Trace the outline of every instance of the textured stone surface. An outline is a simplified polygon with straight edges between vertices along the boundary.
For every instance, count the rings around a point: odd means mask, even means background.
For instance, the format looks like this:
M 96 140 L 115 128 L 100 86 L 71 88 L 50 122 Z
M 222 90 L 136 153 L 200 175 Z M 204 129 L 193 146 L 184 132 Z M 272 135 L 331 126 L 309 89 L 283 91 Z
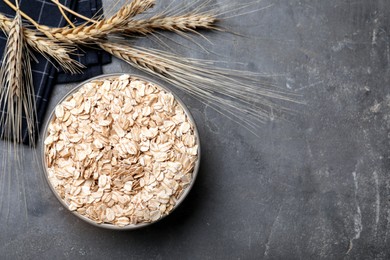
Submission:
M 65 210 L 51 193 L 42 179 L 42 170 L 29 168 L 26 175 L 11 178 L 9 192 L 4 188 L 0 216 L 5 219 L 0 226 L 0 259 L 28 258 L 33 259 L 74 259 L 83 258 L 104 259 L 118 257 L 133 259 L 352 259 L 390 259 L 390 160 L 389 156 L 390 100 L 390 12 L 390 2 L 382 0 L 365 1 L 339 0 L 319 1 L 275 0 L 260 2 L 260 6 L 273 5 L 263 11 L 233 18 L 227 22 L 232 30 L 252 37 L 246 38 L 223 34 L 206 34 L 215 45 L 204 45 L 221 56 L 212 56 L 187 48 L 176 49 L 187 56 L 239 62 L 228 67 L 282 75 L 274 79 L 280 86 L 300 91 L 307 105 L 292 107 L 300 113 L 288 122 L 270 121 L 259 129 L 256 136 L 180 91 L 175 91 L 188 105 L 197 122 L 202 140 L 202 160 L 200 173 L 192 192 L 179 208 L 163 221 L 144 229 L 128 232 L 102 230 L 84 223 Z M 122 62 L 116 60 L 106 68 L 106 72 L 122 72 L 142 74 Z M 57 86 L 51 104 L 52 106 L 75 85 Z M 22 179 L 26 182 L 27 207 L 18 191 Z M 220 7 L 238 2 L 231 0 L 214 1 Z M 30 168 L 32 153 L 27 151 L 25 165 Z M 5 169 L 1 182 L 8 182 L 7 173 Z M 1 143 L 0 150 L 5 152 L 5 146 Z M 157 43 L 140 41 L 144 45 Z

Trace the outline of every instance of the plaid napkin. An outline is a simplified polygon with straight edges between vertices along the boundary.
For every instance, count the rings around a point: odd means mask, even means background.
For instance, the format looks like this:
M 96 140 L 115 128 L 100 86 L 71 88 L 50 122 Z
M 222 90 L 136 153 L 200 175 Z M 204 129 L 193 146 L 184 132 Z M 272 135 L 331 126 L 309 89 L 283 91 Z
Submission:
M 111 56 L 105 52 L 94 49 L 83 48 L 79 55 L 74 57 L 87 67 L 82 74 L 75 75 L 65 74 L 60 68 L 59 70 L 42 56 L 36 53 L 38 63 L 32 62 L 33 78 L 36 96 L 37 113 L 38 121 L 38 125 L 41 126 L 43 120 L 46 112 L 49 98 L 53 88 L 56 83 L 66 83 L 85 80 L 91 77 L 102 74 L 102 65 L 111 62 Z M 56 5 L 49 0 L 22 0 L 20 4 L 22 10 L 39 23 L 54 27 L 62 27 L 68 24 L 61 14 Z M 102 13 L 102 4 L 101 0 L 59 0 L 62 4 L 83 15 L 89 17 Z M 7 6 L 3 1 L 0 1 L 0 11 L 10 17 L 14 17 L 14 11 Z M 0 54 L 3 53 L 6 40 L 4 34 L 0 31 Z M 24 136 L 23 140 L 27 145 L 29 140 L 27 131 L 24 127 Z M 77 24 L 78 20 L 71 15 L 67 14 L 69 18 Z

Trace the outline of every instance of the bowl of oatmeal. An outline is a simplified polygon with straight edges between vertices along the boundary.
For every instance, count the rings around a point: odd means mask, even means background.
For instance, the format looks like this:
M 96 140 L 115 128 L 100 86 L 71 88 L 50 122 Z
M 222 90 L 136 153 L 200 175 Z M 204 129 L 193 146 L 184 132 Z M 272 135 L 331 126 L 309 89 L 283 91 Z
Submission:
M 183 102 L 168 89 L 145 78 L 126 74 L 112 74 L 99 76 L 82 83 L 65 96 L 56 106 L 47 123 L 42 140 L 42 160 L 45 176 L 51 189 L 62 205 L 78 217 L 95 226 L 112 229 L 135 229 L 155 223 L 171 213 L 184 199 L 191 189 L 198 173 L 200 160 L 200 146 L 199 135 L 193 118 Z

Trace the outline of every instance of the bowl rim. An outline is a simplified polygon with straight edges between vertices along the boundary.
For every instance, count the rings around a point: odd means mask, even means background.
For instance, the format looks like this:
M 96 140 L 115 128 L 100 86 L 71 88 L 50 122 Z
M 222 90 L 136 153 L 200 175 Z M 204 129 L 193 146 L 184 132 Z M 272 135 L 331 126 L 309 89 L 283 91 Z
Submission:
M 160 221 L 169 215 L 178 208 L 188 195 L 190 191 L 193 187 L 199 171 L 201 158 L 201 146 L 199 134 L 197 126 L 193 116 L 183 101 L 169 88 L 155 80 L 147 77 L 131 73 L 111 73 L 107 74 L 103 74 L 93 77 L 82 82 L 69 91 L 56 103 L 45 124 L 41 141 L 41 153 L 43 173 L 51 191 L 59 201 L 63 207 L 64 207 L 74 215 L 80 219 L 94 226 L 107 229 L 116 230 L 133 230 L 149 226 Z M 124 226 L 118 226 L 106 223 L 98 223 L 80 214 L 76 211 L 71 211 L 64 201 L 59 195 L 51 183 L 48 177 L 48 173 L 45 156 L 45 140 L 48 132 L 48 128 L 55 114 L 55 108 L 69 97 L 80 89 L 86 84 L 96 80 L 103 80 L 107 78 L 118 78 L 123 75 L 128 75 L 133 78 L 149 82 L 159 87 L 163 90 L 173 95 L 176 101 L 180 104 L 193 126 L 194 133 L 197 140 L 198 148 L 198 155 L 192 174 L 192 178 L 190 184 L 185 189 L 173 208 L 168 214 L 163 216 L 158 220 L 147 223 L 135 224 L 131 224 Z

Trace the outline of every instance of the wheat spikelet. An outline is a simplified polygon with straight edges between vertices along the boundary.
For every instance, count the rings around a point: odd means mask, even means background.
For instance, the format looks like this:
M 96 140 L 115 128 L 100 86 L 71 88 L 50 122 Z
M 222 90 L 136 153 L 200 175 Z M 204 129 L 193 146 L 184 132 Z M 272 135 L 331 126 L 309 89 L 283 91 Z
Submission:
M 98 44 L 102 49 L 119 58 L 125 61 L 131 65 L 148 73 L 157 76 L 192 95 L 200 101 L 209 105 L 226 116 L 242 123 L 250 130 L 255 131 L 259 124 L 267 120 L 280 112 L 284 112 L 289 111 L 283 106 L 278 104 L 275 100 L 293 102 L 295 101 L 294 94 L 279 90 L 261 80 L 255 80 L 250 73 L 213 67 L 208 61 L 185 59 L 159 50 L 147 49 L 105 41 Z
M 193 14 L 189 13 L 184 15 L 176 16 L 164 16 L 158 15 L 147 19 L 137 20 L 132 20 L 127 23 L 126 27 L 123 32 L 127 34 L 143 34 L 145 35 L 151 33 L 156 30 L 165 30 L 175 32 L 195 32 L 196 29 L 203 29 L 214 30 L 218 28 L 215 25 L 218 20 L 213 14 Z
M 77 73 L 81 73 L 81 69 L 85 67 L 77 61 L 71 58 L 68 54 L 72 54 L 75 50 L 75 48 L 67 44 L 62 43 L 48 38 L 36 31 L 29 29 L 24 28 L 23 30 L 25 39 L 29 46 L 41 54 L 47 59 L 50 60 L 50 57 L 54 59 L 61 67 L 65 71 L 73 74 Z M 0 13 L 0 27 L 8 36 L 12 27 L 12 20 Z
M 115 32 L 117 30 L 121 30 L 124 25 L 128 22 L 128 20 L 152 7 L 154 4 L 154 0 L 133 0 L 130 4 L 124 5 L 116 14 L 111 17 L 106 19 L 102 19 L 93 24 L 89 25 L 86 23 L 81 25 L 74 28 L 70 28 L 66 27 L 62 28 L 52 28 L 45 26 L 40 25 L 38 29 L 42 32 L 49 38 L 58 40 L 63 42 L 85 44 L 89 43 L 93 43 L 100 38 L 104 38 L 107 34 Z

